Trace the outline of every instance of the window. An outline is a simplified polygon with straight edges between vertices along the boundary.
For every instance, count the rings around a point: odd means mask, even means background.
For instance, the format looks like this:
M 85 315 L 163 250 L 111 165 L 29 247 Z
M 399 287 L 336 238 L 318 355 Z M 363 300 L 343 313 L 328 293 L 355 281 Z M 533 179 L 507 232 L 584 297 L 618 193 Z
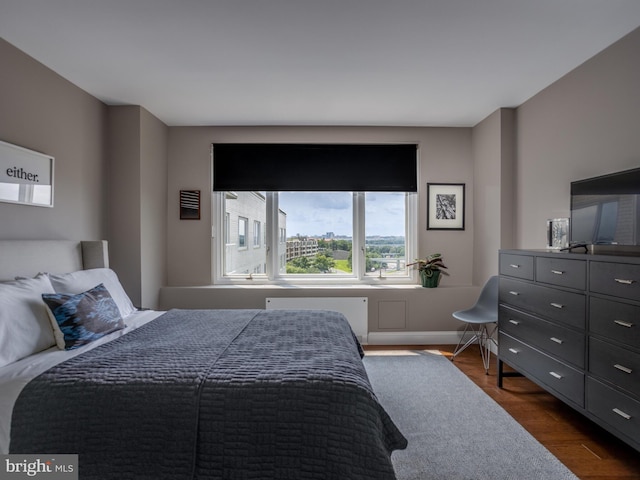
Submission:
M 414 272 L 407 268 L 408 259 L 416 258 L 417 219 L 417 146 L 413 144 L 374 145 L 216 144 L 212 146 L 214 231 L 220 232 L 215 238 L 214 260 L 215 282 L 255 281 L 280 282 L 328 281 L 333 282 L 375 282 L 382 278 L 397 282 L 409 282 Z M 233 218 L 238 218 L 236 248 L 225 246 L 223 241 L 235 227 Z M 247 248 L 249 233 L 253 240 L 253 248 Z M 254 225 L 251 233 L 247 232 L 248 225 Z
M 251 272 L 251 281 L 261 278 L 265 281 L 345 281 L 376 281 L 381 278 L 403 282 L 411 281 L 413 271 L 405 265 L 415 257 L 415 232 L 417 197 L 416 193 L 383 192 L 214 192 L 214 202 L 222 220 L 236 214 L 238 239 L 233 248 L 220 244 L 216 249 L 220 257 L 215 263 L 225 267 L 217 272 L 216 282 L 246 280 Z M 229 236 L 228 229 L 237 227 L 227 220 L 220 225 L 222 240 Z M 253 224 L 253 248 L 247 249 L 247 225 Z
M 248 219 L 239 216 L 238 221 L 238 247 L 240 248 L 247 247 L 247 229 Z
M 258 220 L 254 220 L 253 239 L 253 247 L 255 248 L 260 247 L 261 243 L 261 222 Z
M 365 194 L 365 252 L 366 260 L 365 275 L 392 276 L 405 276 L 407 262 L 406 228 L 406 214 L 407 207 L 405 199 L 406 194 L 395 192 L 373 192 Z

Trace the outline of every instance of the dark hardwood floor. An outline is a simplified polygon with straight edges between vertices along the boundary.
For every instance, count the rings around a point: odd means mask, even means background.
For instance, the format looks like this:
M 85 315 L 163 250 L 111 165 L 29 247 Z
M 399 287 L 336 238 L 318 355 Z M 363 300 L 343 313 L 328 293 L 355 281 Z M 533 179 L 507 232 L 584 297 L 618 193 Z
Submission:
M 472 345 L 455 359 L 454 364 L 500 405 L 540 442 L 571 470 L 580 480 L 640 480 L 640 453 L 616 438 L 529 380 L 523 377 L 504 378 L 502 390 L 497 387 L 496 364 L 493 355 L 489 375 L 485 374 L 478 348 Z M 368 354 L 401 354 L 403 350 L 436 350 L 451 358 L 454 346 L 448 345 L 408 346 L 369 346 L 363 347 Z

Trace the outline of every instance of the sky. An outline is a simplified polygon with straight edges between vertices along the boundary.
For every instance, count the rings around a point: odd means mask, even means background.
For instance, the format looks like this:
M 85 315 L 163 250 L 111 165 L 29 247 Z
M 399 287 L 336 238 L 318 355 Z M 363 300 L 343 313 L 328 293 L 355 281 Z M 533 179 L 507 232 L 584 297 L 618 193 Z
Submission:
M 312 236 L 324 235 L 328 232 L 332 232 L 336 235 L 352 236 L 353 213 L 351 192 L 280 192 L 279 206 L 287 215 L 287 236 L 305 235 Z M 367 193 L 365 210 L 366 222 L 366 236 L 404 236 L 404 193 L 395 194 L 387 193 Z

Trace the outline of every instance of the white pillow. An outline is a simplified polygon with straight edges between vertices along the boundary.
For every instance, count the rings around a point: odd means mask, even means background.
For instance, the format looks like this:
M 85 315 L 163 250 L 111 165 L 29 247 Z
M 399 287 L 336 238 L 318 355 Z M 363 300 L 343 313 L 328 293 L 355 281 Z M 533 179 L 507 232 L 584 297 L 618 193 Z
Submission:
M 10 282 L 0 283 L 0 367 L 6 365 L 55 345 L 55 340 L 49 319 L 47 308 L 42 298 L 42 293 L 55 293 L 47 275 L 39 275 L 34 278 L 22 279 Z
M 117 305 L 122 318 L 124 318 L 137 310 L 124 290 L 116 274 L 113 270 L 106 268 L 95 268 L 97 269 L 82 270 L 70 273 L 62 274 L 49 274 L 49 278 L 56 293 L 79 294 L 87 291 L 102 283 L 106 288 Z

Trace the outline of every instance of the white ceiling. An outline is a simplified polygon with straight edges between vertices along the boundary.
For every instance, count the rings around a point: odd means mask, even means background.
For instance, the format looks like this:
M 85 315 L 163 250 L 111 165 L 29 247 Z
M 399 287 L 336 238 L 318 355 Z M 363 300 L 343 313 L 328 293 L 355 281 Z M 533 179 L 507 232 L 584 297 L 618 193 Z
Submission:
M 500 107 L 515 107 L 640 25 L 640 0 L 0 0 L 0 36 L 105 103 L 141 105 L 169 125 L 371 125 L 400 126 L 472 126 Z

